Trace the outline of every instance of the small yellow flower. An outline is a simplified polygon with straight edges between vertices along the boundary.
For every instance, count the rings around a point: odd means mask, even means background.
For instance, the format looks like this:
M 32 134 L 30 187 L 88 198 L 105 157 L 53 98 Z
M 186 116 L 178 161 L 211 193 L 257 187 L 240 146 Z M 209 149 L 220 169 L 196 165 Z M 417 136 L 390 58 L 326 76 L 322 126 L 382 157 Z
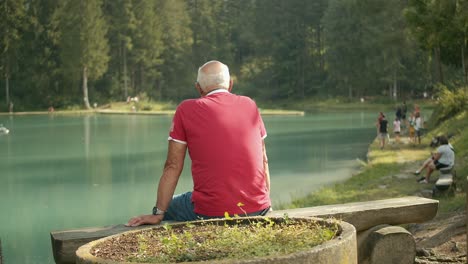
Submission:
M 241 207 L 245 205 L 246 204 L 244 204 L 241 202 L 240 202 L 236 205 L 239 207 Z
M 225 218 L 229 220 L 232 219 L 227 211 L 226 213 L 225 211 L 224 216 Z

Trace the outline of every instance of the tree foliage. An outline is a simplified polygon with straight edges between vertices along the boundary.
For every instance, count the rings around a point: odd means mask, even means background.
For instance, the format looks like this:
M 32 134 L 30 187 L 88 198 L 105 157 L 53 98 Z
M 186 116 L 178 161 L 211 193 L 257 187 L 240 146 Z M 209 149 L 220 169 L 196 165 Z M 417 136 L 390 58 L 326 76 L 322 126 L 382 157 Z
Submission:
M 237 93 L 249 95 L 260 101 L 271 102 L 333 96 L 359 97 L 386 96 L 393 99 L 410 98 L 434 91 L 439 82 L 450 88 L 467 84 L 468 14 L 468 0 L 399 0 L 395 1 L 373 0 L 321 0 L 311 1 L 289 0 L 95 0 L 4 0 L 0 2 L 1 17 L 0 24 L 0 63 L 1 81 L 0 106 L 4 111 L 10 100 L 15 102 L 15 109 L 43 109 L 51 104 L 57 108 L 73 104 L 83 104 L 89 108 L 89 101 L 101 104 L 141 94 L 152 100 L 177 101 L 197 95 L 193 87 L 197 68 L 206 61 L 216 59 L 229 65 Z

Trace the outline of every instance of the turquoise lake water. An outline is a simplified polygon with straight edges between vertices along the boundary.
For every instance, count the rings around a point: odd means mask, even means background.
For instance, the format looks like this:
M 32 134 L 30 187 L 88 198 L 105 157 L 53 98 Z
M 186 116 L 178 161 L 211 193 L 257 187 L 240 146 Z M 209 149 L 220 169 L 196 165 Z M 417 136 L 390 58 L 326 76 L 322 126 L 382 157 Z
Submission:
M 78 115 L 74 116 L 44 115 L 26 116 L 0 116 L 0 122 L 10 129 L 10 135 L 0 135 L 0 234 L 4 263 L 54 263 L 50 244 L 50 231 L 84 227 L 101 226 L 124 223 L 132 216 L 149 212 L 155 203 L 156 189 L 166 156 L 168 131 L 172 116 L 104 115 Z M 358 112 L 335 113 L 315 113 L 302 116 L 264 116 L 268 136 L 266 141 L 271 177 L 273 206 L 289 202 L 292 197 L 300 197 L 324 185 L 349 178 L 358 165 L 357 158 L 364 159 L 370 142 L 374 139 L 376 113 Z M 178 193 L 191 190 L 190 162 L 187 161 L 176 191 Z

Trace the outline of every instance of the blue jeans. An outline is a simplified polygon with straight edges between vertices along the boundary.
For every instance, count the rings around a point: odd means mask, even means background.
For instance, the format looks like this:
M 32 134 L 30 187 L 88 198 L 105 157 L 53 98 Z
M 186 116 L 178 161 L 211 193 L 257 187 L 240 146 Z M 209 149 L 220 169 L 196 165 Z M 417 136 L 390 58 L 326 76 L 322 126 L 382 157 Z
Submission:
M 194 206 L 191 200 L 192 196 L 192 192 L 188 192 L 178 195 L 174 195 L 167 211 L 164 216 L 163 221 L 188 221 L 199 220 L 198 216 L 194 212 Z
M 224 216 L 209 216 L 199 215 L 194 212 L 194 206 L 191 200 L 192 196 L 192 192 L 188 192 L 178 195 L 174 195 L 172 199 L 168 209 L 164 216 L 163 221 L 191 221 L 205 219 L 224 218 Z M 257 216 L 261 215 L 263 216 L 270 211 L 270 207 L 261 210 L 256 212 L 246 214 L 246 216 Z

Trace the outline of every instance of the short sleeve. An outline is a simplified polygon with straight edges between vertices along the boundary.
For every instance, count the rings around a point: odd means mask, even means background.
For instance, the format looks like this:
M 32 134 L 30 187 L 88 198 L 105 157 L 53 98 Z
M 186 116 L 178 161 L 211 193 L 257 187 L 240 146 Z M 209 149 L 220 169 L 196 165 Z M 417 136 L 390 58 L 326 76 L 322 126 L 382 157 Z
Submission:
M 448 145 L 442 145 L 438 147 L 437 152 L 444 155 L 448 153 L 448 149 L 449 149 Z
M 258 120 L 258 124 L 261 138 L 264 139 L 267 137 L 267 134 L 265 126 L 262 118 L 257 108 Z
M 187 142 L 185 130 L 183 123 L 183 111 L 181 106 L 180 105 L 177 109 L 173 118 L 169 133 L 169 136 L 168 140 L 172 140 L 180 143 L 187 144 Z

